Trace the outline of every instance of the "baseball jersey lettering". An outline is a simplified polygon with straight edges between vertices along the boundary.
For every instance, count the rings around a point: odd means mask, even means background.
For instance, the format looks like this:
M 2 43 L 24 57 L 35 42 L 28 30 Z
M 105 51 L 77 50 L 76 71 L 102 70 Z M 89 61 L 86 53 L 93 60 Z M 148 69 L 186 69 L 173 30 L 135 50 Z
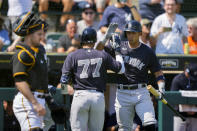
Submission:
M 145 64 L 140 61 L 140 60 L 136 58 L 131 58 L 130 56 L 129 64 L 133 66 L 134 67 L 139 68 L 137 69 L 142 70 L 143 66 L 145 66 Z
M 92 89 L 105 90 L 106 80 L 106 70 L 108 69 L 112 70 L 116 72 L 119 72 L 121 68 L 121 64 L 120 63 L 115 61 L 109 54 L 105 52 L 92 49 L 78 49 L 78 50 L 74 52 L 69 54 L 66 59 L 62 69 L 62 80 L 63 78 L 63 77 L 71 79 L 74 87 L 76 89 Z M 71 81 L 67 79 L 66 82 Z
M 160 70 L 160 65 L 157 60 L 155 53 L 150 48 L 145 45 L 140 43 L 140 46 L 134 49 L 130 48 L 128 44 L 129 44 L 128 41 L 122 41 L 121 44 L 121 54 L 122 54 L 125 65 L 125 71 L 124 75 L 127 79 L 124 81 L 117 81 L 122 83 L 119 84 L 126 84 L 131 83 L 129 84 L 136 83 L 147 83 L 148 81 L 147 76 L 148 78 L 148 70 L 149 70 L 153 73 Z M 110 52 L 108 53 L 113 54 L 113 50 L 111 50 L 111 46 L 109 45 L 105 47 L 105 51 Z
M 84 78 L 88 78 L 88 76 L 87 72 L 90 65 L 92 65 L 96 64 L 95 70 L 92 74 L 93 78 L 98 77 L 100 77 L 100 72 L 99 72 L 102 62 L 102 58 L 95 58 L 93 59 L 88 59 L 82 60 L 78 60 L 78 66 L 83 66 L 83 69 L 81 75 L 80 73 L 80 78 L 83 79 Z

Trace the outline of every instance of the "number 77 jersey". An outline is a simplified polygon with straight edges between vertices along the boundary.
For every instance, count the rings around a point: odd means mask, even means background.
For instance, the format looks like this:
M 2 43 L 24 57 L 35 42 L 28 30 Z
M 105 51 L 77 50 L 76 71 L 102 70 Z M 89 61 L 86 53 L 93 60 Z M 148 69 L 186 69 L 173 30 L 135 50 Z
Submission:
M 62 74 L 60 82 L 64 84 L 68 84 L 68 83 L 72 82 L 74 89 L 89 90 L 105 90 L 107 70 L 111 70 L 115 72 L 119 72 L 121 68 L 121 64 L 118 62 L 112 57 L 107 53 L 103 51 L 100 51 L 89 48 L 83 48 L 69 54 L 66 59 L 62 68 Z

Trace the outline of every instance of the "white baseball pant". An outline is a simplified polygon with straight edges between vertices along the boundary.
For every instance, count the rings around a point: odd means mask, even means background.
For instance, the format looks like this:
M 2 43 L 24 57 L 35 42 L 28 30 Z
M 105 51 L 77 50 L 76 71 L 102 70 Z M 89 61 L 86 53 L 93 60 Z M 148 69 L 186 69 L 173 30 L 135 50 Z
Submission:
M 116 95 L 115 106 L 117 121 L 117 122 L 119 126 L 119 131 L 131 131 L 132 129 L 134 116 L 136 112 L 140 119 L 141 119 L 142 123 L 144 126 L 157 123 L 156 122 L 155 115 L 153 104 L 151 100 L 150 95 L 147 89 L 145 88 L 141 88 L 139 89 L 131 90 L 117 89 Z
M 21 130 L 22 131 L 29 131 L 30 129 L 39 128 L 43 129 L 43 116 L 38 116 L 37 112 L 34 111 L 33 106 L 23 95 L 22 93 L 18 92 L 18 93 L 15 97 L 13 103 L 13 109 L 14 113 L 20 124 Z M 34 95 L 38 102 L 44 107 L 45 103 L 45 99 L 41 98 L 38 98 L 37 95 L 41 95 L 44 93 L 34 92 Z
M 176 116 L 174 118 L 174 130 L 172 131 L 196 131 L 197 129 L 197 118 L 194 118 L 190 117 L 186 118 L 186 121 L 183 121 L 180 117 Z
M 70 118 L 71 127 L 72 131 L 102 131 L 104 122 L 104 115 L 105 107 L 104 94 L 100 92 L 98 92 L 94 90 L 75 90 L 71 107 L 71 111 Z

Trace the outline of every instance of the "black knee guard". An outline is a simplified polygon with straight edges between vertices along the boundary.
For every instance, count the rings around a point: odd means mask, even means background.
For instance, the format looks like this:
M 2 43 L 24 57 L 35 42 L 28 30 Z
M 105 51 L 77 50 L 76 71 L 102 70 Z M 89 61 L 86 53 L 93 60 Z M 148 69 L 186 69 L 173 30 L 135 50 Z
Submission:
M 156 131 L 155 124 L 151 124 L 151 125 L 144 126 L 145 131 Z
M 30 129 L 30 131 L 43 131 L 43 129 L 39 128 L 33 128 L 35 129 Z

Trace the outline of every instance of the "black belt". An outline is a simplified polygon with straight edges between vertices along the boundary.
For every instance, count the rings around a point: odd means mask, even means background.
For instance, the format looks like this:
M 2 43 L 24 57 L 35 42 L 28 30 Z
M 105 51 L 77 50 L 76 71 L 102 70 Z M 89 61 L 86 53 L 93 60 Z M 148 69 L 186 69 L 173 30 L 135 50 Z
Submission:
M 118 89 L 132 90 L 137 89 L 144 88 L 148 85 L 146 84 L 142 83 L 144 84 L 136 84 L 126 85 L 120 84 L 118 85 Z
M 103 90 L 93 89 L 80 89 L 77 88 L 73 90 L 94 90 L 98 92 L 104 93 L 104 91 Z
M 46 97 L 45 94 L 39 94 L 35 95 L 39 98 L 45 99 L 44 98 Z M 33 95 L 36 93 L 32 92 Z

